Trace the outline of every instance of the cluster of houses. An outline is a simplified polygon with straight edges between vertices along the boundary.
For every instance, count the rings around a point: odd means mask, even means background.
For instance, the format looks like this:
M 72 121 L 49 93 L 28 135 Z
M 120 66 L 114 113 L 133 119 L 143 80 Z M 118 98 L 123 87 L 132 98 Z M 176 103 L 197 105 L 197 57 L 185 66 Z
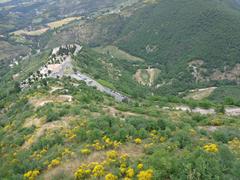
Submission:
M 20 88 L 23 89 L 30 87 L 33 83 L 50 77 L 55 78 L 59 78 L 63 76 L 64 74 L 64 68 L 68 67 L 66 66 L 71 66 L 71 56 L 73 55 L 75 56 L 82 48 L 82 47 L 76 44 L 72 44 L 70 45 L 64 45 L 53 49 L 52 53 L 51 54 L 48 59 L 47 63 L 41 67 L 37 71 L 32 74 L 26 79 L 20 83 Z

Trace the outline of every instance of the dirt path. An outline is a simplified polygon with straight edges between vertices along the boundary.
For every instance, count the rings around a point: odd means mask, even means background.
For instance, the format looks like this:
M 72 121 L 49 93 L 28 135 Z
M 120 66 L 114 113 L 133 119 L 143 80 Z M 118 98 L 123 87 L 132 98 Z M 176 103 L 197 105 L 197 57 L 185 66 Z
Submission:
M 69 95 L 61 95 L 57 96 L 50 96 L 38 98 L 36 97 L 30 99 L 29 101 L 33 106 L 38 107 L 44 106 L 45 104 L 50 103 L 58 103 L 71 102 L 73 101 L 73 97 Z
M 184 98 L 188 99 L 201 100 L 210 96 L 212 93 L 217 87 L 208 87 L 210 88 L 199 89 L 191 90 L 189 95 L 188 93 L 188 95 Z
M 225 114 L 231 116 L 240 116 L 240 108 L 225 108 Z
M 213 108 L 207 109 L 201 108 L 199 107 L 192 109 L 188 106 L 184 105 L 179 105 L 181 106 L 177 106 L 172 108 L 174 110 L 184 111 L 188 112 L 199 113 L 202 115 L 212 115 L 216 114 L 215 110 Z M 240 107 L 227 107 L 229 108 L 225 108 L 225 114 L 228 116 L 240 116 Z M 164 107 L 164 109 L 167 109 L 171 110 L 171 109 L 170 107 Z
M 116 117 L 121 116 L 126 116 L 124 117 L 129 116 L 140 116 L 140 114 L 135 113 L 127 111 L 126 112 L 117 110 L 116 108 L 108 106 L 109 107 L 104 107 L 103 110 L 105 112 L 112 116 Z
M 29 128 L 33 126 L 38 127 L 40 127 L 44 122 L 43 121 L 45 120 L 36 117 L 32 117 L 27 119 L 26 119 L 24 124 L 23 127 L 25 128 Z
M 48 92 L 51 94 L 56 91 L 59 90 L 63 89 L 63 87 L 51 87 L 51 90 Z

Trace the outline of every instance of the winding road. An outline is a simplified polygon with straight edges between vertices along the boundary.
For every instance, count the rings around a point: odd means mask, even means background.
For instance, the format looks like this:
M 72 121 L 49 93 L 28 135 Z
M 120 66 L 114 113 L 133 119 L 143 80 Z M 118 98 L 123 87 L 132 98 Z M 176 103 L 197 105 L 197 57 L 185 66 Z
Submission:
M 77 72 L 75 73 L 70 75 L 71 78 L 81 81 L 84 81 L 87 85 L 88 86 L 92 87 L 96 87 L 99 91 L 107 94 L 115 98 L 115 100 L 121 102 L 125 100 L 129 100 L 127 99 L 129 98 L 123 95 L 118 92 L 112 90 L 102 85 L 95 80 L 86 75 L 79 72 Z

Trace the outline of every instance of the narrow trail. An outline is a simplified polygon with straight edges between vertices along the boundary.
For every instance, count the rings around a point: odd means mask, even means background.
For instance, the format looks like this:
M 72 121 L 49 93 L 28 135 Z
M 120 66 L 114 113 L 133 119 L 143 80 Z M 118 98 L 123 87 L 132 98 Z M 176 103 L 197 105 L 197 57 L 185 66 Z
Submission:
M 198 107 L 197 107 L 193 109 L 192 109 L 188 106 L 184 105 L 180 105 L 180 106 L 173 107 L 173 110 L 176 110 L 189 112 L 198 113 L 202 115 L 213 115 L 218 113 L 213 108 L 207 109 L 202 108 Z M 240 116 L 240 107 L 229 107 L 225 108 L 225 115 L 232 116 Z M 164 109 L 172 109 L 169 107 L 164 107 Z

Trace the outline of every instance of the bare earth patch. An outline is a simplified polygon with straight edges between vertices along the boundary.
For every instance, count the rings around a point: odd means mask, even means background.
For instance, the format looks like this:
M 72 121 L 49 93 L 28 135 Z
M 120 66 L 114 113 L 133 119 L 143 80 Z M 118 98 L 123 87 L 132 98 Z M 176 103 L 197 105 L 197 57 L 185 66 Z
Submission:
M 218 70 L 214 70 L 216 71 L 211 75 L 211 80 L 223 80 L 238 81 L 239 83 L 240 71 L 240 64 L 236 64 L 234 68 L 233 66 L 233 68 L 228 70 L 226 66 L 225 68 L 226 69 L 222 72 Z
M 52 93 L 58 90 L 60 90 L 64 88 L 62 87 L 51 87 L 51 90 L 48 92 Z
M 210 88 L 199 89 L 191 90 L 189 95 L 188 93 L 188 95 L 184 98 L 187 99 L 201 100 L 208 97 L 212 94 L 212 92 L 218 87 L 208 87 Z
M 149 68 L 147 69 L 138 69 L 134 76 L 134 79 L 139 83 L 143 85 L 152 86 L 157 78 L 160 72 L 160 70 L 156 68 Z
M 126 60 L 133 61 L 137 61 L 144 62 L 144 59 L 143 59 L 139 57 L 134 56 L 124 51 L 119 49 L 119 48 L 115 46 L 109 46 L 111 45 L 104 47 L 100 47 L 94 48 L 94 50 L 100 53 L 107 54 L 111 55 L 113 57 Z
M 23 127 L 28 128 L 29 128 L 33 126 L 40 127 L 43 123 L 44 120 L 36 117 L 32 117 L 27 119 L 26 119 L 24 124 Z
M 240 108 L 236 108 L 238 107 L 234 108 L 226 108 L 225 110 L 225 114 L 229 116 L 240 116 Z
M 196 82 L 202 82 L 206 80 L 206 79 L 203 74 L 207 71 L 206 69 L 202 67 L 204 65 L 204 61 L 202 60 L 194 60 L 190 62 L 189 61 L 188 65 L 191 70 L 192 70 L 192 74 Z
M 33 145 L 33 144 L 37 142 L 37 140 L 47 132 L 54 130 L 60 129 L 64 129 L 69 128 L 69 122 L 74 119 L 71 117 L 64 117 L 62 120 L 51 122 L 45 124 L 37 128 L 31 137 L 23 144 L 22 149 L 27 149 Z
M 74 173 L 79 167 L 80 166 L 85 163 L 96 162 L 100 162 L 104 160 L 105 156 L 103 151 L 98 151 L 100 152 L 95 152 L 85 158 L 86 159 L 81 160 L 76 157 L 75 159 L 70 159 L 63 163 L 59 166 L 53 169 L 46 171 L 43 175 L 43 179 L 50 180 L 53 178 L 51 177 L 55 177 L 58 175 L 62 173 L 66 174 L 70 177 L 73 177 Z
M 61 95 L 57 96 L 52 96 L 37 98 L 35 97 L 29 100 L 29 101 L 33 106 L 38 107 L 44 106 L 45 104 L 50 103 L 57 103 L 72 102 L 73 98 L 72 96 L 68 95 Z
M 117 110 L 116 108 L 112 107 L 106 107 L 102 110 L 104 110 L 104 112 L 108 113 L 110 115 L 115 117 L 122 116 L 126 117 L 129 116 L 139 116 L 139 114 L 131 112 L 125 111 L 127 112 Z
M 39 36 L 48 31 L 50 29 L 48 28 L 44 28 L 40 29 L 31 31 L 23 30 L 19 30 L 12 33 L 11 34 L 18 36 L 22 35 L 35 36 Z
M 219 127 L 217 126 L 200 126 L 197 128 L 201 129 L 211 132 L 213 132 L 219 129 Z
M 57 28 L 67 24 L 75 20 L 79 20 L 82 18 L 80 17 L 68 17 L 70 18 L 66 18 L 56 21 L 46 24 L 52 29 Z
M 45 25 L 49 27 L 43 27 L 43 28 L 31 31 L 29 31 L 25 29 L 21 29 L 11 33 L 12 34 L 17 36 L 22 35 L 35 36 L 39 36 L 51 29 L 58 28 L 64 25 L 68 24 L 73 21 L 76 20 L 78 20 L 82 18 L 80 17 L 68 17 L 70 18 L 66 18 L 52 22 L 47 24 L 48 25 Z

